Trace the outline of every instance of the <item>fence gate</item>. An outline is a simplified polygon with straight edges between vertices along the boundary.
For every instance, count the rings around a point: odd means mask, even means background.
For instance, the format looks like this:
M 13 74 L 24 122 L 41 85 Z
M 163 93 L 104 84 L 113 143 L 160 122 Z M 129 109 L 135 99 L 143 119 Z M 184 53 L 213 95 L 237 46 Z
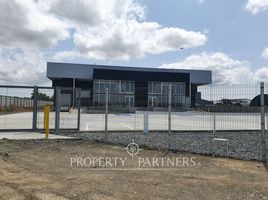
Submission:
M 2 85 L 0 88 L 0 130 L 9 131 L 17 130 L 22 131 L 32 131 L 34 122 L 33 119 L 34 101 L 33 97 L 34 91 L 34 86 L 6 86 Z
M 26 86 L 14 86 L 0 85 L 0 131 L 44 131 L 44 106 L 49 104 L 51 109 L 50 118 L 50 130 L 57 133 L 62 130 L 64 131 L 73 130 L 79 130 L 80 126 L 80 102 L 81 104 L 80 93 L 81 93 L 79 88 L 70 88 L 48 87 Z

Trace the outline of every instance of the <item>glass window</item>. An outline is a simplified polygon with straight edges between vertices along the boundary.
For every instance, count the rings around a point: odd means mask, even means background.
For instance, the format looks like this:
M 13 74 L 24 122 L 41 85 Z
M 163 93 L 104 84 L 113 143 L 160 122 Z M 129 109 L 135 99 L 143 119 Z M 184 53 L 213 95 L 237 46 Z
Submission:
M 94 92 L 100 92 L 100 85 L 98 80 L 94 81 Z
M 94 83 L 94 92 L 97 93 L 104 93 L 106 92 L 106 88 L 108 88 L 110 94 L 111 93 L 134 93 L 135 91 L 135 82 L 131 81 L 125 81 L 107 80 L 95 80 Z
M 178 94 L 182 95 L 185 95 L 185 84 L 180 84 L 180 93 Z
M 176 84 L 172 83 L 171 89 L 172 95 L 176 94 L 176 89 L 178 85 L 179 84 Z
M 148 87 L 148 93 L 151 94 L 153 93 L 153 82 L 149 82 Z
M 168 96 L 162 96 L 162 100 L 161 105 L 163 107 L 167 107 L 168 105 Z
M 135 83 L 131 81 L 121 81 L 121 93 L 134 93 L 135 89 Z
M 180 95 L 181 91 L 181 85 L 180 84 L 176 84 L 175 90 L 175 94 Z
M 135 83 L 134 82 L 130 82 L 130 93 L 134 93 L 135 91 Z
M 111 88 L 110 93 L 118 93 L 118 83 L 114 81 L 111 81 Z
M 105 93 L 107 88 L 110 94 L 111 91 L 111 82 L 109 81 L 105 81 L 104 83 L 104 87 L 105 89 L 104 91 Z
M 125 106 L 128 107 L 133 107 L 134 105 L 134 96 L 125 96 Z
M 153 86 L 153 93 L 157 94 L 161 94 L 161 83 L 154 83 Z
M 121 92 L 124 93 L 127 91 L 127 83 L 124 81 L 122 81 L 121 84 Z
M 162 83 L 162 94 L 168 94 L 170 83 Z
M 92 95 L 91 94 L 90 90 L 81 90 L 81 98 L 88 98 Z
M 102 81 L 101 80 L 99 84 L 100 84 L 99 88 L 100 87 L 99 91 L 100 93 L 104 93 L 105 91 L 105 83 Z
M 179 106 L 183 106 L 185 103 L 185 83 L 173 82 L 149 82 L 148 85 L 148 94 L 152 94 L 148 97 L 148 104 L 149 106 L 158 107 L 156 106 L 167 107 L 168 105 L 168 96 L 170 85 L 171 85 L 172 105 L 177 107 Z

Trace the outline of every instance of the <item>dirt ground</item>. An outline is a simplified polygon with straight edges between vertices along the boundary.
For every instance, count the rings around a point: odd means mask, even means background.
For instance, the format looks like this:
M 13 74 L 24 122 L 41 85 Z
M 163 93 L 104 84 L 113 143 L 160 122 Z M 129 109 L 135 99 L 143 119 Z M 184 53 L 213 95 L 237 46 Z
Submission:
M 94 144 L 81 140 L 30 140 L 24 141 L 0 140 L 0 199 L 6 200 L 10 199 L 19 200 L 23 199 L 30 200 L 41 199 L 39 200 L 98 199 L 104 200 L 127 199 L 218 199 L 268 199 L 268 172 L 262 163 L 251 161 L 243 161 L 220 158 L 215 158 L 197 155 L 177 153 L 158 150 L 146 150 L 145 148 L 132 158 L 127 152 L 124 146 L 119 146 L 99 144 Z M 81 165 L 81 162 L 74 162 L 78 158 L 94 158 L 127 158 L 128 162 L 127 166 L 109 165 L 92 165 L 87 162 L 87 165 Z M 178 165 L 171 167 L 167 165 L 156 166 L 155 162 L 145 163 L 147 157 L 151 162 L 152 158 L 171 159 L 175 157 L 181 159 Z M 140 162 L 142 165 L 136 164 Z

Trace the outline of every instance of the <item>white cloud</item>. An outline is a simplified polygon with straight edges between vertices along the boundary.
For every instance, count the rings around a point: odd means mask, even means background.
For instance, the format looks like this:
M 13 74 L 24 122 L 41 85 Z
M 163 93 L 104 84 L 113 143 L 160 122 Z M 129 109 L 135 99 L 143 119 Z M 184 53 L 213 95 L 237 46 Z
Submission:
M 44 8 L 51 13 L 61 17 L 72 22 L 77 22 L 78 25 L 83 24 L 86 26 L 99 26 L 99 25 L 115 19 L 144 19 L 145 15 L 145 7 L 140 4 L 135 0 L 111 0 L 107 1 L 99 0 L 81 0 L 77 1 L 69 0 L 48 0 L 39 4 Z
M 75 47 L 70 53 L 77 51 L 77 55 L 87 58 L 102 59 L 128 60 L 132 58 L 139 58 L 149 54 L 158 54 L 171 51 L 175 51 L 181 47 L 190 48 L 200 46 L 205 44 L 207 40 L 206 36 L 200 32 L 188 31 L 183 29 L 172 27 L 163 27 L 156 22 L 146 22 L 145 19 L 146 8 L 134 0 L 111 0 L 107 1 L 95 0 L 82 0 L 74 3 L 72 0 L 61 0 L 52 0 L 46 6 L 48 11 L 59 17 L 63 17 L 66 22 L 73 25 L 75 30 L 73 36 Z
M 268 10 L 268 0 L 248 0 L 246 5 L 245 8 L 245 9 L 253 14 L 256 14 L 266 10 L 267 8 Z
M 129 20 L 127 23 L 120 20 L 111 25 L 108 25 L 109 28 L 105 27 L 99 27 L 94 30 L 80 30 L 74 34 L 74 39 L 77 51 L 83 56 L 96 59 L 115 59 L 128 60 L 131 58 L 139 58 L 145 56 L 145 54 L 158 54 L 170 51 L 174 51 L 182 47 L 186 48 L 195 47 L 202 45 L 206 42 L 206 37 L 200 33 L 188 31 L 177 28 L 162 28 L 158 23 L 144 22 L 140 23 L 135 20 Z
M 268 80 L 268 67 L 264 67 L 257 69 L 255 73 L 254 74 L 254 80 L 260 82 L 266 82 L 267 84 Z
M 66 25 L 61 21 L 51 15 L 48 15 L 44 12 L 42 10 L 35 1 L 31 0 L 26 0 L 22 1 L 18 0 L 0 0 L 0 40 L 0 47 L 27 48 L 33 48 L 37 47 L 44 48 L 50 47 L 56 44 L 60 40 L 66 39 L 69 35 L 66 29 Z
M 185 58 L 184 60 L 175 63 L 165 64 L 160 67 L 165 68 L 193 69 L 208 70 L 212 70 L 212 75 L 213 83 L 221 83 L 223 84 L 244 82 L 251 79 L 253 75 L 251 71 L 249 63 L 246 61 L 242 61 L 231 58 L 229 55 L 220 52 L 216 52 L 210 53 L 204 52 L 200 54 L 195 54 Z
M 262 52 L 262 57 L 266 59 L 268 59 L 268 48 L 264 49 L 263 54 Z
M 46 67 L 45 55 L 36 50 L 23 50 L 25 51 L 20 50 L 2 49 L 0 52 L 0 84 L 18 84 L 37 85 L 48 84 L 48 80 L 45 73 Z
M 146 21 L 146 6 L 140 3 L 136 0 L 111 0 L 107 1 L 101 0 L 48 0 L 44 1 L 30 0 L 0 0 L 0 49 L 1 53 L 0 58 L 0 79 L 1 83 L 36 83 L 40 80 L 41 74 L 45 79 L 46 62 L 46 58 L 43 53 L 44 49 L 54 47 L 62 40 L 69 38 L 73 40 L 74 48 L 68 51 L 59 52 L 54 55 L 52 59 L 59 60 L 81 57 L 89 59 L 126 60 L 143 57 L 147 54 L 160 54 L 166 52 L 175 51 L 181 47 L 188 48 L 192 48 L 206 44 L 207 38 L 203 33 L 183 29 L 176 27 L 164 27 L 156 22 L 150 22 Z

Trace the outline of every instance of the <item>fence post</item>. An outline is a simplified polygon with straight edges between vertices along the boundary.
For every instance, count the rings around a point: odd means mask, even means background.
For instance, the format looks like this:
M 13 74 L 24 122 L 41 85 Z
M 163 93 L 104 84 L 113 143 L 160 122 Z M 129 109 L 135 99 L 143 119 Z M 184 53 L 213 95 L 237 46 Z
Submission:
M 149 131 L 149 126 L 148 128 L 149 124 L 149 116 L 148 111 L 145 111 L 144 114 L 144 134 L 147 134 Z
M 58 134 L 59 134 L 60 130 L 60 116 L 61 100 L 61 89 L 58 87 L 56 87 L 55 92 L 56 93 L 55 96 L 56 97 L 55 102 L 55 133 Z
M 78 132 L 80 129 L 80 123 L 81 119 L 80 121 L 81 117 L 81 89 L 80 88 L 77 90 L 78 94 L 78 117 L 77 126 Z
M 262 154 L 262 159 L 264 163 L 266 160 L 266 145 L 265 128 L 265 118 L 264 101 L 264 84 L 262 81 L 260 84 L 260 98 L 261 114 L 261 138 Z
M 216 129 L 216 115 L 217 114 L 213 113 L 213 137 L 215 137 Z
M 37 100 L 38 102 L 37 94 L 38 96 L 38 90 L 37 86 L 34 86 L 33 97 L 33 118 L 32 125 L 32 129 L 35 133 L 37 130 L 37 116 L 38 104 Z
M 107 141 L 108 125 L 108 107 L 109 103 L 108 105 L 109 101 L 109 93 L 108 88 L 106 88 L 105 99 L 105 134 L 104 141 Z
M 171 131 L 171 84 L 169 85 L 168 96 L 168 132 L 170 135 Z
M 216 115 L 217 114 L 213 113 L 213 137 L 212 138 L 213 142 L 212 146 L 213 144 L 212 150 L 213 148 L 213 153 L 212 151 L 214 157 L 215 149 L 215 141 L 216 127 Z
M 170 141 L 169 144 L 169 149 L 171 148 L 171 144 L 172 140 L 171 135 L 171 110 L 172 98 L 171 93 L 172 85 L 170 82 L 168 92 L 168 132 Z

